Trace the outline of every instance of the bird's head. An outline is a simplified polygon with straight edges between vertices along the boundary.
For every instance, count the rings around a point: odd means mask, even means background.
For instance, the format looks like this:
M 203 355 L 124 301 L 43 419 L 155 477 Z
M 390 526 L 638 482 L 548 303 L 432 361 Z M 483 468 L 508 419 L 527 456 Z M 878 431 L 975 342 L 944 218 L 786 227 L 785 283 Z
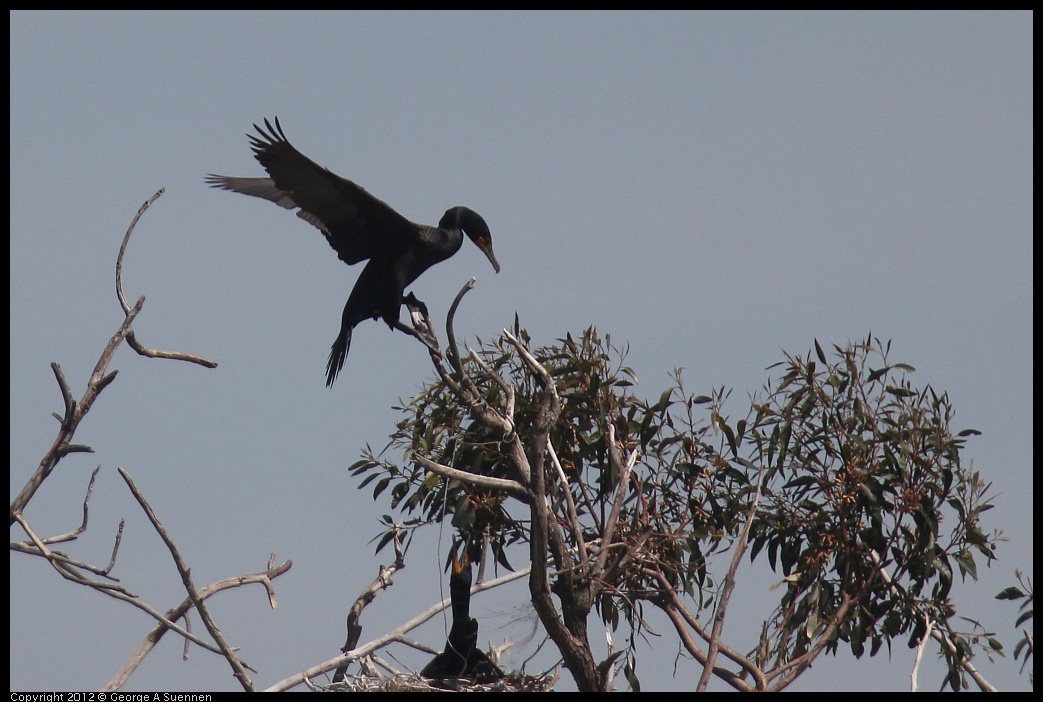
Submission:
M 451 559 L 451 574 L 462 579 L 466 579 L 470 584 L 470 560 L 465 549 L 459 557 L 454 553 Z
M 454 622 L 465 622 L 469 617 L 469 607 L 471 580 L 472 575 L 470 561 L 465 551 L 458 560 L 455 553 L 452 558 L 452 564 L 449 581 L 451 600 Z
M 485 220 L 478 214 L 469 208 L 458 206 L 446 211 L 439 224 L 440 229 L 460 229 L 486 255 L 496 272 L 500 272 L 500 266 L 493 251 L 491 234 Z

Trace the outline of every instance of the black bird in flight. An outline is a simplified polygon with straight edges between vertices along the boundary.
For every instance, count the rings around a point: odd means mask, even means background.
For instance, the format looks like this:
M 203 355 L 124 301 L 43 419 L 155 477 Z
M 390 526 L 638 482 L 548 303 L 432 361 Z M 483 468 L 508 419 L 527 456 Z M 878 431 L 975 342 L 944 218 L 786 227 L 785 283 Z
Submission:
M 319 229 L 342 261 L 350 265 L 369 259 L 350 294 L 343 311 L 341 330 L 332 346 L 327 366 L 327 386 L 332 386 L 346 359 L 354 327 L 362 320 L 382 318 L 392 329 L 399 321 L 404 290 L 431 266 L 453 256 L 461 247 L 464 233 L 480 248 L 498 273 L 500 268 L 493 251 L 490 231 L 484 219 L 473 210 L 460 206 L 447 210 L 436 227 L 412 222 L 353 182 L 339 176 L 310 160 L 289 143 L 276 117 L 274 126 L 265 118 L 265 130 L 254 124 L 259 135 L 249 135 L 255 157 L 271 177 L 234 177 L 209 174 L 205 180 L 211 186 L 269 200 L 287 209 L 297 209 L 297 215 Z

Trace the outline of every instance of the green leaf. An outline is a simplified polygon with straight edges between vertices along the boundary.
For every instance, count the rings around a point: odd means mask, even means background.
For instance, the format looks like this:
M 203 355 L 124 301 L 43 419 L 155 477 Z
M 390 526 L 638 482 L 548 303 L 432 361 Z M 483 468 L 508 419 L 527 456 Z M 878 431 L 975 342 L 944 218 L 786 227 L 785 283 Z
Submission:
M 1014 600 L 1024 598 L 1025 594 L 1022 590 L 1015 586 L 1011 586 L 1006 588 L 998 594 L 996 595 L 995 599 L 1005 600 Z
M 670 406 L 670 398 L 674 388 L 667 388 L 661 395 L 657 403 L 653 406 L 652 410 L 657 413 L 663 411 Z
M 791 480 L 782 486 L 785 489 L 790 489 L 803 486 L 817 486 L 819 481 L 817 477 L 809 475 L 801 475 Z
M 390 475 L 381 479 L 377 484 L 374 489 L 373 494 L 373 498 L 376 499 L 387 487 L 391 480 Z
M 753 538 L 749 551 L 750 562 L 753 563 L 757 555 L 763 547 L 767 540 L 765 536 L 761 535 Z
M 357 489 L 361 489 L 371 482 L 376 479 L 381 475 L 378 473 L 372 473 L 365 477 L 362 481 L 357 487 Z
M 816 354 L 821 363 L 827 364 L 827 360 L 822 348 L 816 338 L 814 341 L 814 343 Z
M 968 551 L 963 551 L 954 555 L 954 558 L 961 570 L 961 574 L 965 576 L 969 574 L 973 579 L 977 580 L 977 571 L 975 562 L 972 554 Z
M 378 465 L 374 461 L 367 459 L 362 459 L 352 464 L 348 469 L 352 474 L 357 474 Z
M 624 674 L 633 691 L 638 693 L 641 692 L 641 685 L 631 661 L 629 658 L 627 662 L 624 666 Z
M 375 554 L 380 552 L 388 543 L 392 541 L 395 535 L 395 531 L 393 530 L 387 532 L 381 536 L 380 540 L 379 540 L 374 552 Z
M 871 657 L 874 657 L 879 651 L 883 642 L 883 637 L 879 636 L 873 636 L 872 639 L 870 654 Z
M 890 367 L 884 367 L 876 370 L 872 370 L 866 380 L 867 385 L 868 384 L 872 383 L 888 373 L 890 371 Z
M 720 416 L 715 414 L 719 427 L 724 433 L 733 455 L 734 456 L 738 456 L 736 440 L 734 432 Z
M 926 625 L 922 618 L 919 617 L 910 635 L 908 642 L 908 646 L 910 649 L 915 648 L 919 645 L 926 632 Z

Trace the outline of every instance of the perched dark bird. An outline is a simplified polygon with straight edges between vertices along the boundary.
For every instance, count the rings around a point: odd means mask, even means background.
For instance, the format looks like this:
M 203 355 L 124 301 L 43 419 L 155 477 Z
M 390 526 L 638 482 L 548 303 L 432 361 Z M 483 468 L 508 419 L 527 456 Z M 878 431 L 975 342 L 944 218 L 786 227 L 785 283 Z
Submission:
M 338 176 L 309 159 L 290 144 L 276 117 L 274 126 L 266 119 L 264 129 L 255 124 L 258 135 L 249 135 L 255 157 L 269 174 L 269 178 L 232 177 L 210 174 L 206 180 L 211 186 L 269 200 L 288 209 L 298 209 L 297 215 L 321 230 L 342 261 L 350 265 L 369 259 L 350 294 L 343 311 L 341 330 L 332 346 L 327 366 L 327 386 L 331 386 L 343 366 L 350 346 L 353 328 L 362 320 L 382 318 L 392 329 L 399 322 L 404 289 L 431 266 L 452 256 L 461 248 L 464 233 L 481 249 L 497 272 L 501 269 L 493 252 L 491 235 L 485 220 L 471 209 L 459 206 L 446 210 L 437 227 L 413 223 L 353 182 Z
M 482 682 L 489 682 L 503 677 L 504 673 L 490 660 L 485 652 L 477 648 L 478 632 L 478 622 L 470 617 L 469 610 L 471 579 L 471 566 L 465 552 L 461 560 L 453 557 L 449 584 L 452 613 L 452 624 L 443 652 L 435 656 L 421 671 L 421 676 L 430 679 L 467 678 Z

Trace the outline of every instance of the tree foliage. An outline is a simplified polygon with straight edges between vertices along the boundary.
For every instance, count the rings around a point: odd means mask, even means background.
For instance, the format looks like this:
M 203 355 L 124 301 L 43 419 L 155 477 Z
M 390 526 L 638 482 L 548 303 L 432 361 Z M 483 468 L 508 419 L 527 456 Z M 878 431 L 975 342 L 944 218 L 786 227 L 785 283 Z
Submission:
M 952 429 L 953 409 L 947 394 L 911 384 L 912 366 L 889 360 L 889 344 L 873 338 L 825 351 L 818 343 L 804 356 L 787 355 L 770 369 L 776 374 L 738 420 L 729 415 L 725 389 L 695 395 L 686 388 L 680 370 L 653 402 L 635 395 L 636 375 L 625 364 L 625 352 L 592 329 L 534 350 L 516 321 L 514 330 L 459 357 L 449 348 L 447 370 L 434 344 L 427 342 L 440 376 L 399 409 L 404 415 L 380 456 L 369 452 L 351 469 L 399 515 L 387 515 L 381 547 L 396 533 L 449 518 L 476 561 L 486 545 L 500 567 L 514 568 L 518 549 L 525 546 L 534 571 L 529 584 L 535 601 L 553 591 L 561 605 L 535 608 L 581 690 L 606 689 L 614 664 L 636 689 L 640 686 L 633 643 L 642 630 L 645 608 L 658 608 L 670 618 L 686 651 L 702 666 L 698 687 L 704 688 L 711 673 L 738 689 L 783 689 L 820 655 L 846 645 L 855 656 L 874 655 L 897 639 L 914 648 L 933 636 L 948 664 L 947 686 L 963 688 L 974 639 L 958 632 L 950 592 L 956 578 L 976 577 L 979 562 L 990 563 L 997 534 L 986 532 L 981 519 L 989 508 L 989 485 L 960 460 L 965 441 L 977 431 Z M 743 553 L 751 563 L 763 561 L 782 578 L 774 611 L 764 620 L 762 637 L 745 654 L 721 641 L 720 633 Z M 631 648 L 595 662 L 586 633 L 586 615 L 592 610 L 613 630 L 625 624 Z
M 1016 619 L 1015 625 L 1022 628 L 1022 637 L 1014 647 L 1014 657 L 1022 661 L 1022 672 L 1033 656 L 1034 642 L 1033 635 L 1028 625 L 1034 618 L 1034 592 L 1031 579 L 1023 575 L 1020 571 L 1016 571 L 1016 577 L 1023 589 L 1016 586 L 1007 587 L 996 596 L 996 599 L 1016 601 L 1021 600 L 1019 607 L 1019 614 Z M 1030 670 L 1029 680 L 1033 681 L 1034 675 Z

